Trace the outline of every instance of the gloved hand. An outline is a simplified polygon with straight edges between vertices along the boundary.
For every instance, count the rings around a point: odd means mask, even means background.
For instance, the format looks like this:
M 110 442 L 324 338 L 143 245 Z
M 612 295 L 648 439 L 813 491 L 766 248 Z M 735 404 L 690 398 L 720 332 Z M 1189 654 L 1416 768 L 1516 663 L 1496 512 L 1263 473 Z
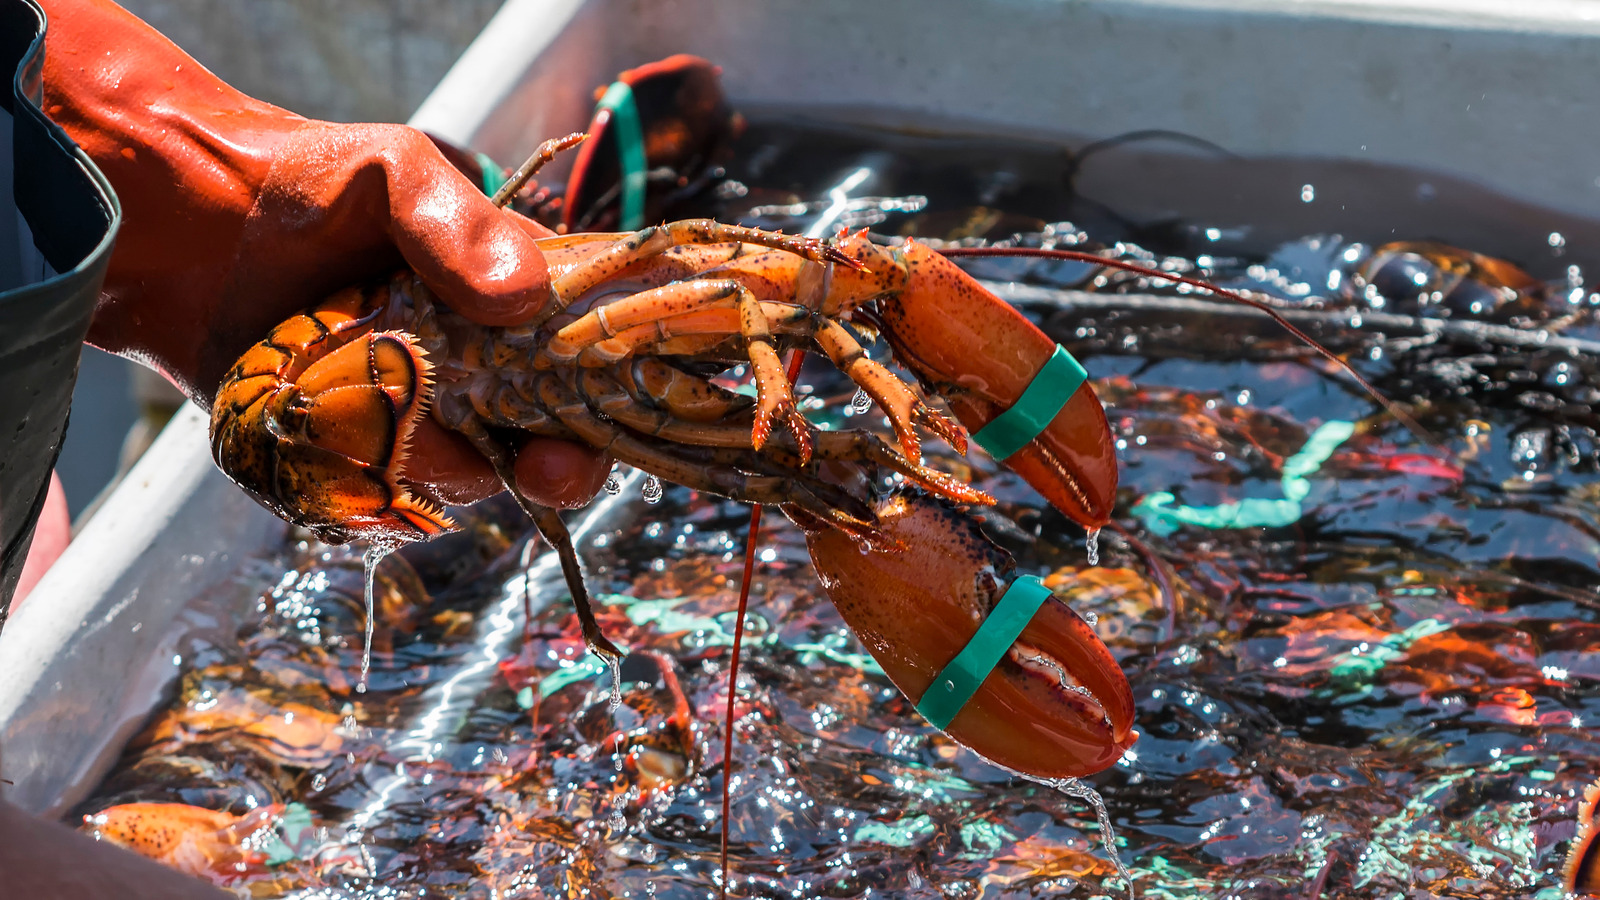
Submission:
M 46 113 L 80 144 L 110 180 L 122 205 L 124 221 L 89 337 L 94 345 L 145 362 L 166 374 L 193 399 L 208 407 L 221 377 L 235 359 L 283 319 L 342 288 L 408 265 L 455 311 L 485 325 L 515 324 L 539 310 L 549 297 L 549 276 L 535 239 L 552 233 L 532 221 L 492 206 L 419 131 L 396 125 L 346 125 L 309 120 L 242 94 L 226 85 L 146 24 L 107 0 L 41 0 L 49 19 L 44 77 Z M 415 433 L 404 476 L 445 503 L 469 503 L 499 491 L 491 467 L 462 439 L 427 420 Z M 541 437 L 522 449 L 517 460 L 518 483 L 535 501 L 560 507 L 582 504 L 596 492 L 610 464 L 586 447 Z

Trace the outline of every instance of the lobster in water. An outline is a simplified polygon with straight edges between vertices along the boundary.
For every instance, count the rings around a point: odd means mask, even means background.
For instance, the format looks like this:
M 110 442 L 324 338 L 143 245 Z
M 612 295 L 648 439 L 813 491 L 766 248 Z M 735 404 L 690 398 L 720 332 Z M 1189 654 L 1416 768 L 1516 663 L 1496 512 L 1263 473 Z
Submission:
M 573 543 L 558 513 L 518 494 L 506 436 L 529 433 L 583 441 L 657 477 L 730 499 L 779 507 L 806 531 L 812 559 L 828 594 L 859 638 L 907 697 L 925 700 L 1015 583 L 1011 561 L 958 506 L 994 503 L 985 493 L 922 464 L 919 428 L 966 452 L 968 435 L 1013 409 L 1060 350 L 1043 332 L 943 256 L 922 243 L 876 246 L 861 232 L 824 241 L 693 219 L 622 234 L 568 234 L 540 242 L 551 272 L 552 300 L 532 322 L 504 329 L 478 326 L 442 307 L 413 273 L 401 272 L 382 285 L 348 289 L 277 327 L 224 376 L 210 421 L 214 458 L 226 474 L 274 512 L 332 542 L 361 539 L 392 546 L 430 538 L 453 527 L 441 510 L 413 494 L 397 472 L 410 432 L 425 414 L 464 435 L 486 456 L 560 559 L 588 645 L 604 657 L 620 656 L 594 620 Z M 1093 629 L 1062 602 L 1045 602 L 972 679 L 973 692 L 938 724 L 954 739 L 1006 768 L 1040 778 L 1073 778 L 1108 768 L 1136 739 L 1129 683 Z M 1002 460 L 1073 521 L 1094 531 L 1110 521 L 1118 475 L 1112 439 L 1101 404 L 1085 379 L 1068 384 L 1032 436 Z M 817 353 L 829 359 L 884 410 L 895 432 L 894 445 L 867 431 L 819 432 L 798 412 L 779 353 L 787 349 Z M 917 377 L 921 392 L 864 354 L 850 323 L 881 330 L 899 363 Z M 720 386 L 713 378 L 737 365 L 751 367 L 755 399 Z M 875 500 L 860 486 L 896 472 L 915 488 Z M 518 174 L 523 180 L 556 152 L 582 138 L 547 142 Z M 1214 289 L 1200 281 L 1089 256 L 1103 264 Z M 1263 310 L 1308 343 L 1316 344 L 1256 300 L 1216 292 Z M 1072 251 L 982 250 L 1078 258 Z M 930 394 L 942 399 L 959 424 L 929 404 Z
M 672 223 L 629 234 L 579 234 L 545 239 L 541 246 L 552 273 L 552 301 L 536 320 L 511 328 L 485 328 L 451 313 L 408 271 L 376 286 L 348 289 L 278 326 L 226 373 L 211 413 L 212 454 L 223 472 L 274 512 L 331 542 L 361 539 L 392 546 L 448 532 L 452 522 L 396 475 L 411 430 L 424 414 L 465 435 L 514 486 L 505 434 L 511 430 L 584 441 L 662 479 L 732 499 L 781 507 L 803 526 L 827 592 L 860 638 L 908 697 L 920 698 L 1010 586 L 1010 559 L 950 504 L 992 504 L 988 495 L 921 463 L 919 427 L 966 451 L 967 435 L 1012 405 L 1056 348 L 1042 331 L 924 244 L 877 247 L 862 233 L 821 241 L 700 220 Z M 1132 691 L 1108 649 L 1066 604 L 1048 603 L 946 728 L 953 738 L 1007 768 L 1051 779 L 1089 774 L 1113 764 L 1134 740 Z M 1062 511 L 1089 529 L 1108 522 L 1116 484 L 1116 458 L 1101 404 L 1086 383 L 1077 388 L 1045 431 L 1005 461 Z M 797 409 L 778 353 L 801 348 L 826 356 L 879 404 L 894 425 L 895 446 L 867 431 L 817 432 Z M 511 491 L 559 555 L 588 644 L 601 655 L 619 655 L 594 620 L 573 543 L 557 511 L 537 505 Z M 846 322 L 867 317 L 887 335 L 897 358 L 961 420 L 953 422 L 861 348 Z M 843 465 L 874 474 L 898 473 L 922 491 L 878 504 L 831 476 Z M 753 400 L 707 377 L 735 364 L 749 364 L 758 392 Z M 540 148 L 545 159 L 564 145 Z

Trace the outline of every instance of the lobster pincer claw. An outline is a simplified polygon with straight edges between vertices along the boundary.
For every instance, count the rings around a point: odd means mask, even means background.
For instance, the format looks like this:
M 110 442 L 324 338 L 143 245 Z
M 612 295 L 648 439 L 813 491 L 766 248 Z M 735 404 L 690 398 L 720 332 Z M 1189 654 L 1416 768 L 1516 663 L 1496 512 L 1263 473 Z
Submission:
M 910 241 L 894 255 L 906 271 L 903 288 L 879 302 L 879 315 L 897 360 L 948 401 L 949 407 L 979 442 L 1056 507 L 1087 529 L 1097 529 L 1108 523 L 1115 502 L 1118 468 L 1112 436 L 1101 404 L 1077 363 L 1016 309 L 986 289 L 948 259 L 924 245 Z M 1020 442 L 997 452 L 995 443 L 985 441 L 986 429 L 1030 394 L 1041 403 L 1031 412 L 1045 411 L 1036 434 L 1024 431 Z
M 941 501 L 919 492 L 902 492 L 877 504 L 877 528 L 904 548 L 862 552 L 856 540 L 802 512 L 785 509 L 805 531 L 813 563 L 836 608 L 897 687 L 952 738 L 999 766 L 1045 780 L 1089 775 L 1115 764 L 1135 741 L 1133 692 L 1115 659 L 1086 622 L 1033 579 L 1013 577 L 1011 557 L 989 540 L 973 520 Z M 1006 618 L 1012 588 L 1044 592 L 1036 612 L 1017 621 L 1020 633 L 1009 641 L 994 642 L 989 620 Z M 970 659 L 972 649 L 994 651 L 992 668 L 963 669 L 957 658 Z
M 703 58 L 680 54 L 620 73 L 610 91 L 601 87 L 594 96 L 601 104 L 588 129 L 591 137 L 575 158 L 562 207 L 561 225 L 566 232 L 626 229 L 681 216 L 668 215 L 671 207 L 705 183 L 704 175 L 726 151 L 728 146 L 744 129 L 744 118 L 731 108 L 720 84 L 721 69 Z M 636 149 L 641 177 L 646 179 L 641 222 L 624 222 L 627 173 L 623 163 L 631 143 Z M 627 87 L 629 112 L 623 113 L 609 103 L 618 87 Z

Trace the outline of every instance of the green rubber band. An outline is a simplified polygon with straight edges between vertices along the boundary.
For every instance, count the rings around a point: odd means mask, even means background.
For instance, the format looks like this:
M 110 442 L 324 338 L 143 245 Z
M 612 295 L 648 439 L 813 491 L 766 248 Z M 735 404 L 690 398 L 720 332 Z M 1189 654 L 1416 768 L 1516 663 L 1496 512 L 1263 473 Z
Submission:
M 619 149 L 619 161 L 622 173 L 621 218 L 619 227 L 624 230 L 636 230 L 644 227 L 647 163 L 640 117 L 631 87 L 624 82 L 616 82 L 610 86 L 597 105 L 597 110 L 608 110 L 612 112 Z
M 1055 351 L 1013 406 L 999 415 L 972 436 L 973 440 L 994 458 L 1002 461 L 1019 451 L 1041 434 L 1087 378 L 1087 372 L 1064 347 L 1057 345 Z
M 917 704 L 918 711 L 935 727 L 944 730 L 967 703 L 1017 639 L 1052 592 L 1035 576 L 1023 576 L 1013 582 L 967 644 L 937 676 Z
M 1280 481 L 1284 499 L 1249 498 L 1213 506 L 1174 505 L 1177 496 L 1169 492 L 1154 492 L 1145 496 L 1131 510 L 1152 532 L 1162 536 L 1170 535 L 1186 524 L 1215 530 L 1283 527 L 1299 521 L 1304 515 L 1302 501 L 1312 492 L 1308 476 L 1315 475 L 1338 448 L 1355 433 L 1355 423 L 1334 419 L 1321 425 L 1314 431 L 1300 451 L 1285 460 Z
M 488 155 L 481 153 L 476 153 L 475 158 L 480 167 L 482 175 L 482 190 L 486 196 L 493 197 L 507 179 L 503 169 Z

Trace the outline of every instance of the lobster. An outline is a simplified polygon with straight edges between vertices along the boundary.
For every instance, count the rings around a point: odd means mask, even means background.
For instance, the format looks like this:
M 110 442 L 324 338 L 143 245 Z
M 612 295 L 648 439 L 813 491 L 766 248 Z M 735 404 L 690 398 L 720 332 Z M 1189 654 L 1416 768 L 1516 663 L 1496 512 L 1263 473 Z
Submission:
M 947 677 L 1017 585 L 1011 560 L 957 507 L 993 504 L 988 494 L 922 463 L 920 428 L 966 454 L 970 428 L 981 437 L 1043 387 L 1051 402 L 1031 405 L 1029 426 L 994 454 L 1064 514 L 1092 533 L 1109 523 L 1119 474 L 1107 417 L 1081 369 L 1062 378 L 1063 351 L 1022 315 L 950 261 L 952 255 L 1021 255 L 1081 259 L 1193 286 L 1261 311 L 1338 366 L 1407 427 L 1426 438 L 1426 431 L 1343 362 L 1262 302 L 1191 278 L 1068 250 L 966 247 L 937 252 L 922 243 L 878 246 L 863 231 L 822 240 L 690 219 L 621 234 L 572 234 L 540 240 L 551 275 L 551 300 L 533 320 L 513 327 L 481 327 L 441 306 L 415 274 L 404 270 L 381 284 L 347 289 L 278 326 L 225 373 L 210 420 L 213 456 L 225 474 L 275 513 L 333 544 L 359 538 L 387 548 L 430 538 L 454 527 L 442 510 L 413 492 L 400 474 L 409 435 L 424 415 L 465 436 L 485 457 L 558 555 L 588 647 L 611 661 L 621 656 L 596 622 L 570 535 L 556 510 L 536 504 L 517 489 L 509 451 L 516 434 L 534 434 L 584 442 L 654 476 L 728 499 L 779 507 L 806 532 L 811 557 L 830 599 L 897 686 L 920 705 L 954 685 Z M 1107 648 L 1064 603 L 1043 603 L 991 649 L 992 660 L 967 677 L 966 696 L 934 721 L 951 737 L 1005 768 L 1050 780 L 1091 774 L 1112 765 L 1135 740 L 1131 689 Z M 866 431 L 818 432 L 798 409 L 779 353 L 784 350 L 812 351 L 830 360 L 888 415 L 895 442 Z M 574 135 L 543 144 L 494 198 L 503 206 L 545 161 L 584 138 Z M 850 326 L 881 333 L 920 391 L 868 356 Z M 884 473 L 898 474 L 913 488 L 876 500 L 865 487 Z M 749 365 L 754 399 L 716 380 L 731 368 Z M 958 422 L 929 404 L 937 396 Z
M 924 244 L 878 247 L 862 233 L 821 241 L 700 220 L 672 223 L 631 234 L 587 234 L 548 238 L 541 243 L 552 274 L 552 301 L 536 320 L 511 328 L 480 327 L 440 306 L 416 276 L 404 271 L 381 285 L 348 289 L 279 325 L 225 374 L 210 421 L 214 459 L 227 475 L 275 513 L 331 542 L 360 539 L 390 546 L 429 538 L 453 527 L 442 511 L 409 490 L 397 471 L 410 431 L 424 414 L 465 435 L 514 487 L 504 434 L 517 431 L 584 441 L 660 478 L 720 496 L 781 507 L 805 528 L 828 594 L 902 690 L 919 697 L 1009 587 L 1009 558 L 948 504 L 993 504 L 986 494 L 921 463 L 919 427 L 966 451 L 967 436 L 1013 404 L 1056 347 L 1026 318 Z M 1065 604 L 1051 603 L 1032 622 L 947 728 L 952 737 L 1005 767 L 1051 779 L 1089 774 L 1113 764 L 1135 739 L 1131 690 L 1107 648 Z M 1078 386 L 1046 431 L 1004 461 L 1066 514 L 1090 529 L 1108 522 L 1117 478 L 1114 451 L 1101 405 L 1087 384 Z M 778 354 L 785 347 L 811 347 L 834 363 L 888 413 L 896 444 L 867 431 L 817 432 L 798 410 Z M 511 491 L 559 555 L 589 647 L 604 656 L 620 655 L 595 622 L 572 542 L 557 511 L 536 504 Z M 864 351 L 844 322 L 867 317 L 887 335 L 897 358 L 961 420 L 957 425 Z M 921 490 L 877 507 L 833 473 L 842 467 L 897 473 Z M 737 362 L 750 365 L 757 395 L 753 400 L 705 376 Z
M 1079 259 L 1199 288 L 1261 311 L 1340 368 L 1413 432 L 1427 433 L 1351 368 L 1263 302 L 1187 277 L 1075 251 L 875 245 L 864 231 L 824 241 L 693 219 L 622 234 L 573 234 L 540 241 L 551 274 L 552 300 L 535 319 L 515 327 L 485 328 L 443 308 L 414 273 L 400 272 L 383 284 L 345 290 L 277 327 L 226 374 L 212 412 L 212 446 L 218 466 L 264 505 L 329 542 L 362 539 L 388 546 L 428 539 L 453 527 L 442 511 L 414 493 L 400 474 L 409 435 L 424 415 L 463 435 L 491 462 L 504 485 L 558 555 L 588 648 L 614 661 L 620 654 L 595 621 L 573 543 L 558 513 L 520 494 L 510 460 L 517 434 L 582 441 L 656 477 L 753 505 L 752 546 L 762 505 L 776 505 L 804 531 L 812 563 L 831 602 L 892 681 L 936 727 L 994 764 L 1074 791 L 1074 779 L 1114 765 L 1136 741 L 1132 689 L 1113 656 L 1088 623 L 1015 566 L 964 508 L 995 503 L 986 493 L 922 463 L 923 432 L 965 454 L 971 436 L 1063 513 L 1092 533 L 1110 522 L 1118 474 L 1110 428 L 1084 372 L 1037 327 L 949 260 L 956 255 L 1021 255 Z M 798 409 L 791 388 L 801 353 L 823 355 L 887 413 L 894 442 L 867 431 L 818 432 Z M 881 334 L 920 390 L 867 356 L 851 327 Z M 736 671 L 753 555 L 747 550 L 730 679 L 724 758 L 730 760 Z M 495 197 L 502 203 L 569 138 L 545 144 Z M 729 389 L 725 375 L 750 370 L 755 398 Z M 884 498 L 869 488 L 890 472 L 909 484 Z M 729 781 L 723 779 L 723 872 L 727 873 Z

